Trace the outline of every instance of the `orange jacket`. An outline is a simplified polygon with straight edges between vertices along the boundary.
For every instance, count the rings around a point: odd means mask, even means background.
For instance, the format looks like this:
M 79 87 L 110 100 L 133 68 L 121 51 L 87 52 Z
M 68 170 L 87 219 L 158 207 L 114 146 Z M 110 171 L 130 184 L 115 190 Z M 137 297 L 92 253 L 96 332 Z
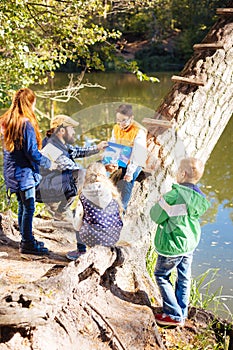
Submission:
M 114 125 L 113 129 L 115 141 L 119 144 L 121 144 L 133 147 L 135 137 L 137 136 L 139 129 L 139 127 L 134 123 L 132 123 L 126 130 L 122 130 L 118 124 Z

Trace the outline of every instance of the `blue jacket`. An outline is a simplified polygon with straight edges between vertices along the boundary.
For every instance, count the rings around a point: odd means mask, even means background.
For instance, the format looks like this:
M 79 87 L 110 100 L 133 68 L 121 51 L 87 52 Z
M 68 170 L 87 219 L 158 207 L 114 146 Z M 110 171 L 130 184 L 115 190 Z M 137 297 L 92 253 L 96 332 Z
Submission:
M 25 124 L 23 135 L 23 147 L 21 148 L 18 147 L 17 143 L 15 144 L 15 148 L 13 152 L 3 151 L 4 155 L 4 176 L 7 192 L 9 189 L 11 193 L 15 193 L 19 191 L 19 190 L 24 191 L 30 188 L 34 187 L 38 185 L 40 179 L 39 170 L 39 165 L 45 168 L 49 168 L 51 165 L 51 161 L 40 153 L 38 149 L 36 137 L 34 129 L 31 123 L 27 120 Z

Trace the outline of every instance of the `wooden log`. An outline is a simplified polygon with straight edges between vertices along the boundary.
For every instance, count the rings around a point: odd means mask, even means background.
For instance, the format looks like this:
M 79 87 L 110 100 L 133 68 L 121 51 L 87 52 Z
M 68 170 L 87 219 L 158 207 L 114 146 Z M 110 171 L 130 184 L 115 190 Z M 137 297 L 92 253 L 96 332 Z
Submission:
M 203 86 L 206 84 L 203 81 L 191 78 L 179 76 L 173 75 L 171 79 L 171 80 L 175 82 L 187 84 L 199 86 Z
M 216 10 L 216 14 L 219 15 L 232 15 L 233 13 L 233 8 L 219 8 Z
M 193 49 L 195 50 L 210 49 L 216 50 L 220 49 L 224 49 L 224 45 L 221 43 L 200 43 L 202 44 L 197 44 L 193 45 Z
M 33 327 L 46 324 L 46 306 L 42 309 L 36 308 L 36 310 L 34 310 L 27 308 L 22 308 L 16 307 L 12 306 L 14 307 L 1 307 L 0 310 L 0 327 L 2 326 Z
M 173 125 L 171 121 L 158 119 L 148 118 L 144 118 L 142 121 L 143 124 L 150 125 L 156 125 L 161 126 L 165 128 L 169 128 Z

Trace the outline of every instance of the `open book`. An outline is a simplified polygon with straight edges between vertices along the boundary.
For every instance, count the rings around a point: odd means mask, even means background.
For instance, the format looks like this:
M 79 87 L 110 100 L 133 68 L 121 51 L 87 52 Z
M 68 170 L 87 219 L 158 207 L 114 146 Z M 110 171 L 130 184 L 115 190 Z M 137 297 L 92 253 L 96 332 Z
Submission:
M 132 147 L 119 144 L 111 142 L 108 142 L 108 146 L 104 151 L 103 158 L 102 160 L 104 164 L 116 164 L 119 166 L 123 167 L 127 167 L 128 162 L 130 158 L 132 151 Z
M 41 151 L 41 153 L 52 161 L 55 162 L 58 158 L 59 156 L 63 154 L 63 152 L 61 150 L 50 143 L 47 143 L 43 148 Z

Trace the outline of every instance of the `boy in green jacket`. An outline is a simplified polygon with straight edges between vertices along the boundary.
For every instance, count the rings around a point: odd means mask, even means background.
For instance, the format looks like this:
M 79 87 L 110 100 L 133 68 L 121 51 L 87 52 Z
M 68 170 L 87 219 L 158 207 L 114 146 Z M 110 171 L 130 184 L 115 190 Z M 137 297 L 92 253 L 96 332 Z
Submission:
M 159 325 L 176 326 L 183 326 L 188 313 L 188 309 L 191 280 L 191 268 L 193 253 L 199 242 L 201 234 L 199 219 L 211 205 L 204 195 L 196 185 L 202 176 L 204 171 L 204 165 L 200 160 L 193 158 L 181 159 L 177 175 L 177 184 L 172 184 L 172 190 L 167 193 L 151 208 L 150 213 L 151 219 L 158 224 L 154 242 L 158 256 L 154 274 L 163 300 L 163 313 L 155 315 L 156 321 Z M 174 290 L 170 280 L 171 273 L 173 269 L 177 269 L 177 278 Z

